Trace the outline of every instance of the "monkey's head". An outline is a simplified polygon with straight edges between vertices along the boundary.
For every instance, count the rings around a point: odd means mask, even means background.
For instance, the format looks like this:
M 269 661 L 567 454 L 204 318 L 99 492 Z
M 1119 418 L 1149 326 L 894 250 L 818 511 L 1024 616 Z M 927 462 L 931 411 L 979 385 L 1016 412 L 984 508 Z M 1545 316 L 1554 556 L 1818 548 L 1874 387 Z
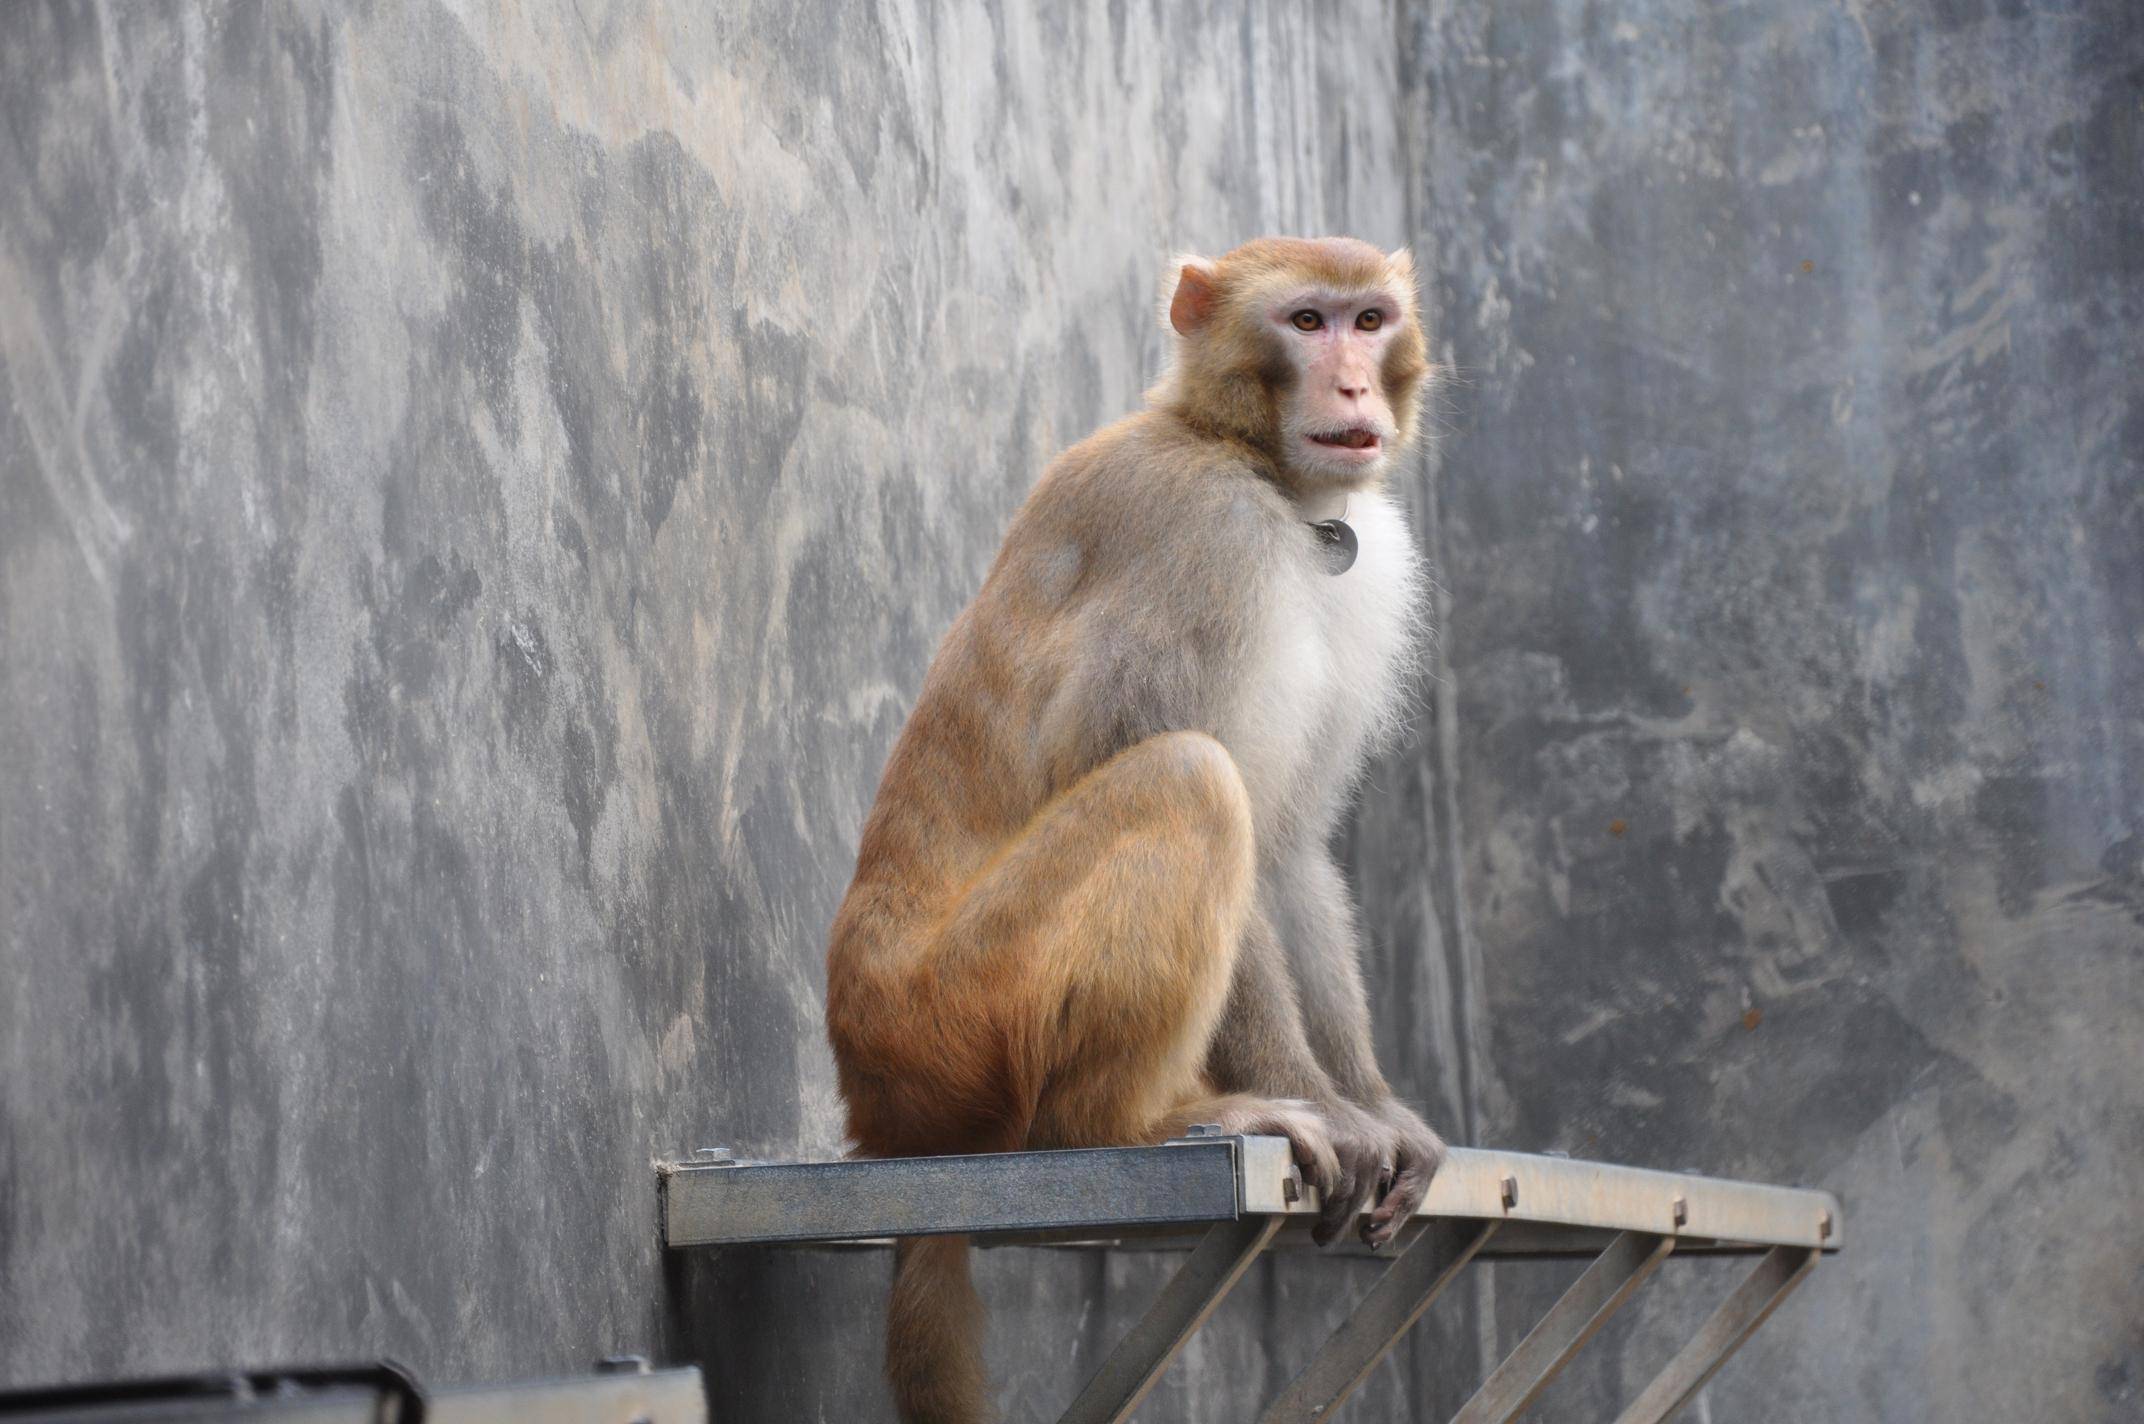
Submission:
M 1411 256 L 1404 248 L 1388 254 L 1353 238 L 1268 238 L 1251 241 L 1217 259 L 1185 257 L 1178 266 L 1166 311 L 1178 341 L 1174 363 L 1152 400 L 1199 430 L 1252 445 L 1273 460 L 1277 473 L 1304 492 L 1360 487 L 1374 482 L 1414 433 L 1422 384 L 1429 370 Z

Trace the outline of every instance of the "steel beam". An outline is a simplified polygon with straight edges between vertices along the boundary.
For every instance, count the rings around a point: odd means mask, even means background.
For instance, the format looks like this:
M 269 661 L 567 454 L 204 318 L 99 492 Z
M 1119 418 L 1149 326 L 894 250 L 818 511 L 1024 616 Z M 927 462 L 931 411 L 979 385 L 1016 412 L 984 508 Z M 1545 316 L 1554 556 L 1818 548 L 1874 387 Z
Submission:
M 1253 1216 L 1213 1225 L 1141 1319 L 1125 1335 L 1065 1413 L 1059 1424 L 1119 1424 L 1135 1409 L 1190 1337 L 1198 1330 L 1280 1228 L 1280 1217 Z
M 1465 1217 L 1655 1234 L 1766 1246 L 1793 1245 L 1837 1249 L 1843 1241 L 1838 1204 L 1829 1192 L 1773 1186 L 1564 1158 L 1454 1147 L 1439 1168 L 1417 1215 L 1436 1218 Z M 1281 1177 L 1292 1170 L 1285 1141 L 1275 1138 L 1244 1138 L 1245 1204 L 1279 1201 Z M 1317 1193 L 1306 1190 L 1296 1202 L 1264 1207 L 1307 1218 L 1317 1215 Z
M 1813 1249 L 1779 1246 L 1768 1252 L 1755 1269 L 1715 1311 L 1618 1419 L 1618 1424 L 1661 1424 L 1682 1409 L 1813 1268 L 1821 1252 Z
M 788 1164 L 675 1164 L 661 1171 L 664 1240 L 669 1247 L 807 1242 L 926 1235 L 1144 1228 L 1234 1220 L 1240 1213 L 1238 1153 L 1242 1139 L 1216 1137 L 1158 1146 Z
M 1152 1147 L 794 1164 L 672 1164 L 661 1169 L 665 1240 L 672 1247 L 761 1243 L 813 1243 L 928 1234 L 961 1234 L 1045 1240 L 1077 1235 L 1097 1238 L 1208 1224 L 1246 1214 L 1288 1217 L 1284 1240 L 1303 1233 L 1317 1212 L 1317 1193 L 1301 1186 L 1284 1138 L 1204 1138 Z M 1683 1250 L 1791 1246 L 1837 1249 L 1843 1239 L 1837 1201 L 1828 1193 L 1516 1153 L 1453 1149 L 1433 1180 L 1420 1216 L 1506 1220 L 1528 1255 L 1598 1250 L 1607 1231 L 1676 1236 Z
M 1505 1424 L 1519 1415 L 1607 1320 L 1622 1307 L 1675 1247 L 1674 1237 L 1625 1231 L 1589 1266 L 1460 1410 L 1451 1424 Z
M 1261 1415 L 1259 1424 L 1306 1424 L 1326 1420 L 1455 1278 L 1498 1228 L 1498 1221 L 1433 1222 L 1422 1228 L 1315 1356 Z

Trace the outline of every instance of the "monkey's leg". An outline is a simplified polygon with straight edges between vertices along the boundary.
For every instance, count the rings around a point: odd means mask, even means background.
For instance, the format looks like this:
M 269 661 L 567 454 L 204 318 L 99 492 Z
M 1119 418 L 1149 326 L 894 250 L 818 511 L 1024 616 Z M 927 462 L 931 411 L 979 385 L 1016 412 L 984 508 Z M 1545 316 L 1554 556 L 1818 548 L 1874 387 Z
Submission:
M 1231 757 L 1219 743 L 1200 733 L 1170 733 L 1147 739 L 1115 755 L 1051 801 L 972 886 L 924 959 L 925 976 L 943 1002 L 935 1021 L 993 1025 L 1007 1068 L 1007 1122 L 1018 1135 L 1006 1145 L 1088 1145 L 1145 1141 L 1167 1112 L 1201 1093 L 1204 1054 L 1230 985 L 1237 945 L 1253 894 L 1253 840 L 1248 799 Z

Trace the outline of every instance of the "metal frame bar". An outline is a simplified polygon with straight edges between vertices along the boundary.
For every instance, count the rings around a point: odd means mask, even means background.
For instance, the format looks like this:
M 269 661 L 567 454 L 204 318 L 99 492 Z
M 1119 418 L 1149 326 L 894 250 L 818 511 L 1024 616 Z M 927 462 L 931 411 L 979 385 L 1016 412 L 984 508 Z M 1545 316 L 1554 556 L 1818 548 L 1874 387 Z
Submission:
M 1640 1395 L 1620 1415 L 1616 1424 L 1661 1424 L 1682 1409 L 1809 1273 L 1821 1252 L 1817 1250 L 1779 1246 L 1769 1251 L 1760 1263 L 1698 1329 L 1689 1342 L 1664 1367 Z
M 1451 1424 L 1507 1424 L 1527 1408 L 1605 1322 L 1628 1301 L 1675 1248 L 1674 1237 L 1624 1232 L 1583 1272 L 1454 1417 Z
M 660 1167 L 664 1239 L 668 1246 L 823 1243 L 915 1235 L 960 1234 L 1021 1240 L 1096 1239 L 1182 1229 L 1253 1214 L 1288 1217 L 1285 1236 L 1305 1233 L 1318 1211 L 1317 1192 L 1302 1185 L 1285 1138 L 1198 1137 L 1160 1146 L 812 1163 L 680 1162 Z M 1635 1231 L 1676 1237 L 1679 1252 L 1720 1244 L 1738 1251 L 1782 1245 L 1837 1250 L 1842 1242 L 1837 1199 L 1821 1190 L 1779 1187 L 1545 1156 L 1453 1148 L 1437 1173 L 1417 1217 L 1491 1219 L 1545 1227 L 1549 1236 L 1528 1229 L 1529 1255 L 1570 1255 L 1573 1231 Z
M 668 1246 L 786 1244 L 926 1235 L 967 1235 L 1179 1228 L 1235 1219 L 1242 1214 L 1240 1139 L 1214 1136 L 1156 1147 L 1064 1150 L 920 1158 L 769 1164 L 708 1159 L 666 1168 L 661 1172 L 664 1240 Z
M 1318 1193 L 1303 1185 L 1285 1138 L 1197 1136 L 1159 1146 L 800 1164 L 738 1163 L 717 1152 L 659 1167 L 664 1242 L 669 1246 L 850 1244 L 913 1235 L 968 1235 L 982 1244 L 1153 1242 L 1199 1232 L 1190 1258 L 1107 1358 L 1063 1417 L 1067 1424 L 1121 1424 L 1263 1249 L 1306 1236 L 1319 1211 Z M 1518 1415 L 1671 1254 L 1762 1254 L 1761 1262 L 1623 1413 L 1618 1424 L 1661 1424 L 1688 1401 L 1826 1253 L 1843 1246 L 1839 1205 L 1829 1193 L 1523 1154 L 1454 1148 L 1436 1174 L 1408 1244 L 1317 1354 L 1261 1416 L 1265 1424 L 1323 1424 L 1472 1259 L 1590 1257 L 1589 1266 L 1460 1411 L 1454 1424 L 1503 1424 Z
M 1254 1216 L 1213 1225 L 1144 1315 L 1121 1340 L 1061 1418 L 1061 1424 L 1119 1424 L 1131 1414 L 1192 1335 L 1197 1332 L 1281 1227 L 1279 1217 Z
M 1260 1416 L 1260 1424 L 1309 1424 L 1327 1418 L 1362 1382 L 1499 1228 L 1499 1221 L 1432 1223 L 1422 1228 L 1316 1354 Z

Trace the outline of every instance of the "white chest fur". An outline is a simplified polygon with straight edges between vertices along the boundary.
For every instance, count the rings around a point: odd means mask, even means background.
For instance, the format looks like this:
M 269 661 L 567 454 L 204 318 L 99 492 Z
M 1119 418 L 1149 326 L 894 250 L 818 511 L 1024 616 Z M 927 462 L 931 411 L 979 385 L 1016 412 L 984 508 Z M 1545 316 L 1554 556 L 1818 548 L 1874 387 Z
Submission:
M 1402 515 L 1383 495 L 1358 494 L 1349 503 L 1347 518 L 1360 544 L 1355 565 L 1339 576 L 1328 572 L 1321 547 L 1307 527 L 1274 572 L 1274 586 L 1260 602 L 1268 612 L 1249 649 L 1236 700 L 1222 720 L 1219 736 L 1234 754 L 1249 790 L 1262 849 L 1275 849 L 1307 835 L 1325 836 L 1375 741 L 1398 720 L 1413 669 L 1422 585 L 1419 557 Z

